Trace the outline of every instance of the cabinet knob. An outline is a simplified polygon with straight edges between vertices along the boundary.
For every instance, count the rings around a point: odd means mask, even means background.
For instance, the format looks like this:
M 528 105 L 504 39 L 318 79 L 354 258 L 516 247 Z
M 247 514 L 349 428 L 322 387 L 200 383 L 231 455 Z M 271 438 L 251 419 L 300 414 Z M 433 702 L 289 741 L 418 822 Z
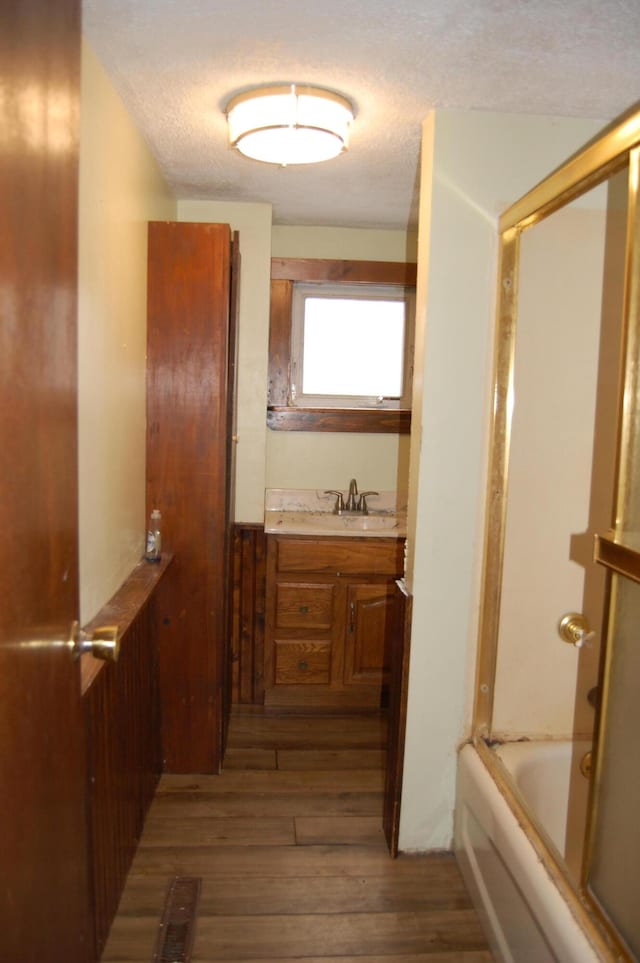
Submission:
M 309 608 L 307 605 L 303 605 L 299 607 L 299 612 L 303 614 L 307 614 L 309 612 Z
M 305 661 L 301 661 L 298 663 L 298 667 L 301 671 L 305 671 L 308 667 L 308 663 Z

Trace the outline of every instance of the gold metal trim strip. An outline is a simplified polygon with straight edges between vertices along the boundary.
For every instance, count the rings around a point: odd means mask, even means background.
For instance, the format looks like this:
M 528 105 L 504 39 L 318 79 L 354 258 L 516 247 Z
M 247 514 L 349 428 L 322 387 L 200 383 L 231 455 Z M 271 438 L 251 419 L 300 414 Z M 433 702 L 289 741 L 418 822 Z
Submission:
M 268 131 L 295 129 L 314 130 L 331 136 L 342 145 L 343 150 L 346 150 L 346 144 L 345 139 L 338 135 L 333 130 L 309 124 L 295 124 L 291 125 L 282 123 L 284 124 L 274 124 L 245 129 L 236 139 L 230 142 L 232 147 L 236 147 L 240 144 L 242 140 L 251 135 L 260 132 L 270 130 Z
M 595 535 L 594 560 L 607 568 L 636 582 L 640 583 L 640 552 L 622 544 L 607 536 Z
M 500 240 L 498 275 L 498 317 L 494 354 L 493 399 L 488 483 L 486 501 L 484 554 L 479 631 L 479 646 L 476 673 L 476 689 L 473 722 L 473 732 L 486 735 L 490 729 L 493 707 L 497 653 L 506 514 L 506 499 L 513 400 L 513 376 L 517 312 L 519 232 L 509 231 Z
M 618 420 L 618 444 L 615 517 L 616 541 L 624 542 L 624 532 L 634 528 L 633 520 L 628 518 L 629 492 L 629 482 L 632 460 L 638 453 L 638 423 L 640 419 L 640 306 L 638 302 L 640 297 L 640 209 L 639 192 L 640 170 L 640 149 L 636 149 L 629 155 L 627 225 L 623 306 L 623 354 L 624 374 L 619 401 Z
M 288 95 L 299 96 L 311 96 L 330 101 L 342 107 L 354 116 L 355 112 L 353 106 L 347 97 L 326 88 L 305 84 L 288 83 L 290 84 L 279 84 L 253 88 L 240 92 L 230 99 L 225 108 L 225 113 L 228 114 L 241 103 L 254 100 L 258 100 L 264 97 Z
M 631 152 L 629 159 L 628 206 L 624 306 L 624 340 L 625 376 L 619 404 L 618 421 L 619 431 L 617 500 L 616 505 L 616 535 L 595 535 L 594 560 L 615 573 L 640 584 L 640 552 L 622 543 L 625 525 L 631 521 L 625 517 L 628 495 L 627 482 L 634 446 L 636 426 L 633 415 L 638 418 L 640 372 L 638 354 L 640 343 L 640 308 L 637 303 L 640 292 L 640 147 Z M 587 904 L 600 916 L 616 942 L 620 943 L 621 937 L 598 895 L 590 886 L 590 870 L 594 855 L 602 785 L 602 754 L 598 748 L 606 744 L 607 722 L 609 715 L 611 666 L 614 650 L 613 625 L 619 581 L 612 577 L 607 622 L 607 644 L 603 658 L 601 703 L 597 721 L 595 765 L 592 777 L 581 882 Z M 631 959 L 625 946 L 619 958 Z
M 614 125 L 585 146 L 505 211 L 498 220 L 501 233 L 517 226 L 522 229 L 539 221 L 609 176 L 612 171 L 624 164 L 629 151 L 640 145 L 640 113 L 636 108 L 616 121 Z

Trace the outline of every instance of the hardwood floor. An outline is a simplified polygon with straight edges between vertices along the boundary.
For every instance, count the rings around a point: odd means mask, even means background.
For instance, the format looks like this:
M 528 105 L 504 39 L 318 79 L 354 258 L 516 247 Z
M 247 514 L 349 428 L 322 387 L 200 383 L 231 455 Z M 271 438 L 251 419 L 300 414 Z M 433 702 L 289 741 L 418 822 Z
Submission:
M 389 858 L 381 828 L 385 721 L 381 715 L 317 718 L 234 714 L 222 776 L 165 776 L 161 780 L 103 957 L 103 963 L 151 962 L 168 882 L 175 875 L 203 877 L 192 963 L 229 961 L 331 963 L 488 963 L 492 958 L 452 856 L 445 854 Z

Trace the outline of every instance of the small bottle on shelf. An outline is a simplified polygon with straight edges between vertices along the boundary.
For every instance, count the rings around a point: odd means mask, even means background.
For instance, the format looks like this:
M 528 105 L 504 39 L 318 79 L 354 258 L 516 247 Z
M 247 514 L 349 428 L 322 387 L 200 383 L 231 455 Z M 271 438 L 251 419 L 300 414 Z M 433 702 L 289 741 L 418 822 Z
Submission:
M 150 562 L 159 562 L 161 558 L 161 514 L 158 509 L 154 509 L 151 513 L 146 538 L 146 542 L 145 559 Z

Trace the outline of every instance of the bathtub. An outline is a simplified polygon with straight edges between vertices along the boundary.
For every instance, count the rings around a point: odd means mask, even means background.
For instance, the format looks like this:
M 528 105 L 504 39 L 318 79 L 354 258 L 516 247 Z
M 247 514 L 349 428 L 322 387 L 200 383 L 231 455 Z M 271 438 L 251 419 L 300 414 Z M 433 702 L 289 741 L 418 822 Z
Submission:
M 497 750 L 517 789 L 525 798 L 530 815 L 547 824 L 541 840 L 532 832 L 527 814 L 521 811 L 491 751 L 484 746 L 465 745 L 459 754 L 454 847 L 463 876 L 483 921 L 494 956 L 503 963 L 589 963 L 611 959 L 601 937 L 582 906 L 571 898 L 571 888 L 557 867 L 562 860 L 566 830 L 566 808 L 573 743 L 529 742 L 508 744 Z

